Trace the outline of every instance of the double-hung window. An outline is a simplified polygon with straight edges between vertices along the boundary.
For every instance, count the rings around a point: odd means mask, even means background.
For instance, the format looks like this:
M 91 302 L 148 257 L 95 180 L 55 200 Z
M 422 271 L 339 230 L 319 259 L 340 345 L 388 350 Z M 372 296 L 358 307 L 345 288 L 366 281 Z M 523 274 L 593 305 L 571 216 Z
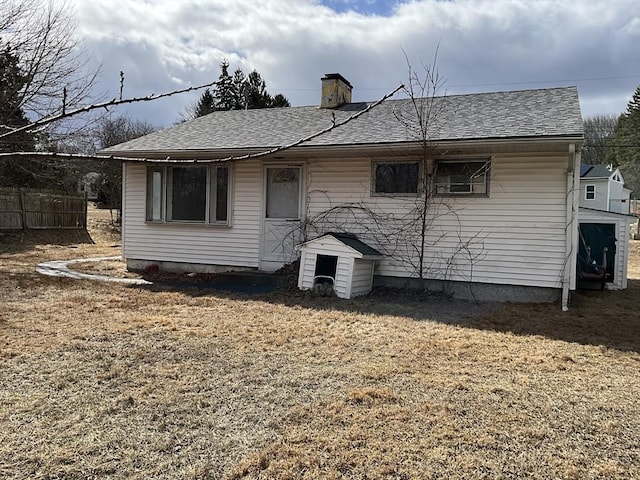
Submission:
M 393 160 L 389 161 L 375 160 L 372 165 L 372 195 L 387 195 L 408 196 L 417 195 L 421 187 L 421 162 L 413 160 Z
M 441 160 L 437 162 L 435 177 L 435 191 L 436 195 L 449 196 L 488 196 L 489 192 L 490 172 L 490 160 L 483 159 L 479 160 Z
M 596 194 L 596 188 L 595 184 L 590 184 L 585 186 L 585 200 L 595 200 Z
M 229 199 L 230 191 L 230 168 L 226 165 L 212 165 L 210 166 L 169 166 L 165 167 L 155 166 L 147 168 L 146 220 L 150 222 L 181 222 L 229 225 L 230 215 L 229 211 L 230 203 Z

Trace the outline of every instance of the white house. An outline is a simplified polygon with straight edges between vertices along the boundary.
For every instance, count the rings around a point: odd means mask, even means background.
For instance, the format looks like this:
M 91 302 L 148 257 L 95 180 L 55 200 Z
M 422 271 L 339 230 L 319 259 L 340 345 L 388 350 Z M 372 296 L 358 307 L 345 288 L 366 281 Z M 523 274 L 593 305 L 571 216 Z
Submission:
M 630 214 L 630 196 L 631 190 L 624 187 L 624 179 L 619 169 L 608 165 L 582 165 L 580 171 L 580 207 L 625 214 Z
M 577 224 L 580 154 L 583 131 L 576 87 L 447 96 L 413 102 L 407 99 L 387 100 L 379 104 L 351 102 L 351 85 L 339 73 L 324 76 L 320 106 L 218 112 L 106 149 L 104 153 L 127 158 L 123 166 L 123 255 L 131 269 L 157 264 L 158 268 L 197 271 L 215 271 L 241 269 L 275 271 L 298 256 L 295 246 L 329 232 L 351 233 L 383 255 L 374 267 L 375 283 L 404 285 L 412 279 L 448 289 L 455 295 L 541 301 L 557 299 L 560 291 L 566 308 L 569 292 L 576 287 Z M 416 104 L 431 111 L 426 149 L 416 122 Z

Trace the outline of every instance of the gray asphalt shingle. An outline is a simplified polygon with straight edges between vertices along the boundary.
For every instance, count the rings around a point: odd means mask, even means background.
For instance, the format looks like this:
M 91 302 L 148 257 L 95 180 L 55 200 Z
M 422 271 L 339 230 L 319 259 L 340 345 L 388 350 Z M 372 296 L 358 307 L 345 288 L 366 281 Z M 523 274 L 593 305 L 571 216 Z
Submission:
M 613 171 L 609 169 L 608 165 L 601 165 L 582 165 L 580 174 L 581 178 L 608 178 L 612 175 Z
M 436 97 L 433 101 L 432 110 L 438 112 L 429 128 L 430 140 L 453 140 L 572 136 L 582 136 L 583 130 L 577 91 L 575 87 L 558 88 Z M 133 154 L 137 152 L 190 151 L 213 151 L 276 147 L 289 144 L 331 126 L 334 114 L 337 123 L 367 107 L 370 103 L 352 103 L 334 110 L 320 109 L 314 106 L 216 112 L 107 149 L 105 153 Z M 342 145 L 363 145 L 415 141 L 421 139 L 413 130 L 415 114 L 410 99 L 386 101 L 346 124 L 310 141 L 306 142 L 302 146 Z
M 383 255 L 378 251 L 372 247 L 358 239 L 355 235 L 351 234 L 330 232 L 326 234 L 332 236 L 341 242 L 366 256 L 375 257 L 382 257 Z

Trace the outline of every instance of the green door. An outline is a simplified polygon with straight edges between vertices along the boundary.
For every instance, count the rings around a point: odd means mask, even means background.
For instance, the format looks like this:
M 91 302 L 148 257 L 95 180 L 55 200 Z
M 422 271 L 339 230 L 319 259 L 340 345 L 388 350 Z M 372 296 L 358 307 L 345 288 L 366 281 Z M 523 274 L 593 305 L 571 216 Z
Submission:
M 594 262 L 598 265 L 602 265 L 605 248 L 607 249 L 606 256 L 606 282 L 613 282 L 614 280 L 616 249 L 615 224 L 581 223 L 579 229 L 579 246 L 578 267 L 579 271 L 585 271 L 587 265 Z

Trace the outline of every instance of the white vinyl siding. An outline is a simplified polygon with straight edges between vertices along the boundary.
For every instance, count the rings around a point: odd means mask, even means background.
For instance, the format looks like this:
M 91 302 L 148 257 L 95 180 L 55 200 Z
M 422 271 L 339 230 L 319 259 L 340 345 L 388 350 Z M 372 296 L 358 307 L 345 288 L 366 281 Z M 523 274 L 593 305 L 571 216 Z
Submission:
M 315 270 L 317 253 L 313 252 L 313 253 L 302 252 L 300 262 L 301 260 L 301 266 L 299 272 L 298 283 L 298 287 L 304 290 L 308 290 L 312 288 L 314 283 Z
M 625 189 L 622 183 L 612 181 L 609 185 L 609 199 L 608 211 L 625 214 L 630 214 L 630 191 Z
M 338 257 L 338 260 L 336 268 L 336 281 L 335 288 L 337 296 L 341 298 L 350 298 L 351 294 L 351 280 L 352 266 L 354 259 L 346 257 Z
M 435 198 L 429 211 L 433 214 L 426 239 L 425 275 L 429 278 L 560 288 L 562 280 L 565 262 L 566 196 L 566 171 L 569 157 L 536 156 L 518 157 L 499 155 L 492 158 L 490 198 Z M 406 215 L 415 205 L 414 199 L 369 196 L 370 160 L 365 158 L 309 161 L 308 216 L 318 219 L 322 212 L 341 205 L 350 204 L 357 209 L 363 206 L 374 212 L 387 215 L 392 214 L 399 218 Z M 416 276 L 417 259 L 404 264 L 400 259 L 408 257 L 399 245 L 395 260 L 386 258 L 376 263 L 375 274 L 405 277 Z M 330 220 L 330 226 L 347 228 L 365 242 L 387 254 L 389 247 L 371 234 L 370 226 L 341 224 L 336 213 Z M 459 251 L 461 242 L 470 242 L 468 251 Z M 478 258 L 470 265 L 468 254 Z M 371 216 L 364 215 L 372 222 Z
M 372 288 L 373 273 L 372 275 L 373 262 L 371 261 L 359 259 L 355 259 L 353 269 L 353 275 L 351 285 L 351 297 L 368 294 Z
M 125 188 L 123 194 L 127 207 L 123 217 L 124 245 L 123 256 L 128 259 L 245 267 L 258 267 L 261 200 L 261 164 L 258 160 L 239 162 L 233 165 L 234 174 L 231 189 L 230 226 L 178 223 L 145 223 L 146 191 L 146 165 L 142 163 L 126 163 L 124 169 L 126 176 Z
M 502 154 L 491 158 L 490 197 L 434 198 L 429 210 L 431 216 L 426 239 L 425 276 L 429 278 L 561 288 L 566 258 L 566 195 L 568 155 L 545 155 L 513 156 Z M 249 267 L 259 267 L 262 202 L 262 164 L 258 159 L 234 162 L 229 227 L 181 224 L 157 224 L 145 222 L 146 188 L 146 168 L 144 164 L 127 163 L 124 196 L 126 208 L 123 221 L 124 258 L 131 259 Z M 350 205 L 353 212 L 368 210 L 375 215 L 404 217 L 415 207 L 416 197 L 371 196 L 372 158 L 309 159 L 304 184 L 305 206 L 302 213 L 308 220 L 307 240 L 330 231 L 348 231 L 384 254 L 389 255 L 389 240 L 371 235 L 370 227 L 374 220 L 370 215 L 359 225 L 350 217 L 341 218 L 338 208 L 326 219 L 324 231 L 314 231 L 313 225 L 332 208 Z M 403 262 L 408 250 L 416 249 L 415 245 L 398 245 L 394 258 L 387 257 L 375 263 L 375 274 L 402 277 L 416 277 L 417 258 L 413 252 L 410 262 Z M 354 265 L 354 295 L 359 288 L 360 266 Z M 468 242 L 468 248 L 460 250 L 461 243 Z M 311 267 L 307 257 L 303 270 Z M 337 275 L 346 266 L 339 263 Z M 468 256 L 477 257 L 470 264 Z

